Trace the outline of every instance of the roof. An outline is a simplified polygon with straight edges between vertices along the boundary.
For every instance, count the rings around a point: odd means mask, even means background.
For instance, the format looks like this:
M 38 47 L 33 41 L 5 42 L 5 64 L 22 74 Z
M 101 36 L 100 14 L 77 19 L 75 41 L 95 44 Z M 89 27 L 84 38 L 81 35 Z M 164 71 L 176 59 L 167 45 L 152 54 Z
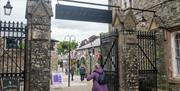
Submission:
M 94 47 L 99 47 L 100 45 L 100 38 L 98 38 L 92 42 L 85 45 L 79 48 L 76 49 L 78 50 L 86 49 Z
M 51 42 L 59 42 L 59 41 L 55 39 L 51 39 Z

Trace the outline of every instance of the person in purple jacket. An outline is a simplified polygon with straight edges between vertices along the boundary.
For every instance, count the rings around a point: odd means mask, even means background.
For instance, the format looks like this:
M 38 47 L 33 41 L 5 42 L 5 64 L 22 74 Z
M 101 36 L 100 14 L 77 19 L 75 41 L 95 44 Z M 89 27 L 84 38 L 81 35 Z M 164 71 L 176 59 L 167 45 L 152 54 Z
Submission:
M 100 73 L 103 73 L 103 69 L 101 68 L 99 64 L 95 64 L 95 69 L 91 74 L 87 76 L 87 81 L 93 80 L 93 82 L 92 91 L 108 91 L 107 84 L 101 85 L 99 84 L 97 80 L 99 76 Z

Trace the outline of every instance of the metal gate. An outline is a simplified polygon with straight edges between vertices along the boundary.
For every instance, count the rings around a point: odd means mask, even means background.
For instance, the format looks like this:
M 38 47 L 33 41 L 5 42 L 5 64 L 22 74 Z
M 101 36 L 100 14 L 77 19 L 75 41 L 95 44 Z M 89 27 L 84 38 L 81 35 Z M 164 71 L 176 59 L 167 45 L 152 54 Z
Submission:
M 0 21 L 0 91 L 24 91 L 24 80 L 25 74 L 24 70 L 25 66 L 25 50 L 26 52 L 25 48 L 26 36 L 25 25 L 22 23 L 16 22 L 18 23 L 12 22 L 4 22 Z
M 137 32 L 138 46 L 138 52 L 139 68 L 139 91 L 157 91 L 157 74 L 156 57 L 156 39 L 155 32 Z
M 119 80 L 119 76 L 118 49 L 118 36 L 121 32 L 121 36 L 125 36 L 123 40 L 125 44 L 119 44 L 124 46 L 123 50 L 123 54 L 125 51 L 125 54 L 130 56 L 121 55 L 123 63 L 123 64 L 127 64 L 126 66 L 124 65 L 122 69 L 124 73 L 123 72 L 125 78 L 122 78 L 124 82 L 122 85 L 125 91 L 137 91 L 139 88 L 139 91 L 157 91 L 157 75 L 156 56 L 156 37 L 155 32 L 151 32 L 133 31 L 120 31 L 119 33 L 115 32 L 105 34 L 101 34 L 100 39 L 101 37 L 101 50 L 102 58 L 101 65 L 105 71 L 107 78 L 109 91 L 119 91 L 119 87 L 120 83 Z
M 125 91 L 157 91 L 157 75 L 156 56 L 156 39 L 155 32 L 151 32 L 133 31 L 122 31 L 119 33 L 123 33 L 120 35 L 124 36 L 124 46 L 126 53 L 125 51 L 126 56 L 123 55 L 124 60 L 119 60 L 125 62 L 123 63 L 124 79 L 124 86 Z
M 118 63 L 118 34 L 117 32 L 114 32 L 110 33 L 102 34 L 100 35 L 101 43 L 101 53 L 102 57 L 101 64 L 102 67 L 105 72 L 108 83 L 107 86 L 108 84 L 109 91 L 119 91 L 119 82 L 118 78 L 119 80 Z

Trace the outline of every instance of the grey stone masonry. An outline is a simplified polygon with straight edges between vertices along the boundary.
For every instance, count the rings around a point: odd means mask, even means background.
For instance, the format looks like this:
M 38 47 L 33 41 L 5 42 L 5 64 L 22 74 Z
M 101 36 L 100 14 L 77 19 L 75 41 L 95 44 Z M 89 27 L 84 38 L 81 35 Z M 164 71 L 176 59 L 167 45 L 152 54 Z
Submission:
M 159 72 L 158 75 L 158 89 L 162 89 L 164 91 L 178 91 L 180 90 L 179 81 L 180 81 L 178 77 L 178 79 L 173 79 L 171 67 L 172 63 L 172 37 L 171 37 L 173 32 L 176 31 L 180 31 L 180 0 L 133 0 L 134 2 L 134 3 L 133 7 L 136 8 L 152 10 L 156 11 L 156 17 L 155 15 L 156 22 L 158 27 L 160 27 L 165 30 L 162 31 L 158 28 L 157 30 L 159 35 L 157 36 L 160 38 L 157 38 L 157 63 Z M 152 17 L 152 13 L 145 12 L 143 13 L 146 19 L 150 19 Z M 140 14 L 136 16 L 141 16 L 141 14 Z M 166 64 L 166 69 L 165 67 Z M 166 32 L 163 32 L 164 31 Z
M 119 78 L 120 86 L 119 91 L 138 91 L 138 84 L 139 86 L 138 77 L 138 71 L 137 50 L 138 50 L 137 47 L 137 40 L 136 35 L 135 33 L 131 33 L 124 31 L 123 32 L 119 32 L 119 45 L 118 43 L 119 49 L 118 51 L 119 55 L 119 68 L 120 66 L 119 70 L 120 74 L 119 76 L 120 80 Z
M 179 25 L 180 25 L 180 0 L 133 0 L 134 2 L 133 8 L 134 6 L 134 8 L 147 9 L 156 11 L 156 13 L 157 17 L 156 17 L 160 26 L 167 27 L 167 28 L 169 27 L 173 27 Z M 152 18 L 152 15 L 149 13 L 143 13 L 145 14 L 145 18 L 147 18 L 151 16 Z M 161 3 L 163 4 L 160 4 Z
M 26 82 L 25 80 L 26 87 L 26 91 L 50 91 L 50 68 L 50 62 L 51 58 L 50 54 L 50 40 L 51 38 L 50 33 L 51 35 L 50 29 L 51 25 L 52 9 L 50 0 L 29 0 L 27 1 L 26 14 L 27 21 L 28 27 L 27 25 L 28 31 L 28 56 L 27 69 Z

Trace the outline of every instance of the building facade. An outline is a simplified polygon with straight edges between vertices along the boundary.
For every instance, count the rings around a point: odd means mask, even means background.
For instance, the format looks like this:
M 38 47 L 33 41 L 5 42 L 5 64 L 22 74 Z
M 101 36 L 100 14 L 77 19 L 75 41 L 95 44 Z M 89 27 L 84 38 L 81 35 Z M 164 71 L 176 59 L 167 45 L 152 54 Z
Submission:
M 58 60 L 59 68 L 62 68 L 57 70 L 61 71 L 62 69 L 62 72 L 66 72 L 65 73 L 69 70 L 69 66 L 71 67 L 70 68 L 73 66 L 75 66 L 76 70 L 75 68 L 75 74 L 78 74 L 78 68 L 77 70 L 78 66 L 77 61 L 76 57 L 77 59 L 76 55 L 77 57 L 76 53 L 77 54 L 76 50 L 70 50 L 72 51 L 63 54 L 59 55 Z M 69 54 L 70 54 L 70 59 L 70 60 L 69 59 Z M 71 65 L 69 65 L 69 61 L 70 61 L 70 64 Z
M 58 57 L 57 46 L 57 42 L 59 41 L 52 39 L 51 40 L 51 71 L 57 71 L 58 69 Z
M 100 40 L 99 38 L 95 40 L 90 43 L 83 46 L 79 48 L 77 48 L 76 53 L 77 51 L 76 59 L 78 63 L 78 69 L 81 65 L 85 65 L 87 70 L 87 73 L 93 72 L 92 71 L 94 68 L 94 64 L 96 63 L 100 63 Z
M 156 43 L 157 49 L 156 53 L 157 53 L 156 57 L 157 61 L 158 77 L 158 89 L 170 91 L 179 91 L 180 89 L 180 71 L 179 50 L 179 39 L 180 33 L 179 35 L 180 27 L 180 1 L 178 0 L 108 0 L 111 5 L 121 6 L 121 8 L 112 8 L 113 12 L 113 22 L 111 26 L 110 24 L 110 29 L 109 31 L 111 32 L 115 30 L 120 30 L 118 31 L 125 30 L 146 31 L 156 31 Z M 146 21 L 146 23 L 141 24 L 142 16 Z M 121 36 L 119 39 L 119 43 L 122 42 Z M 120 74 L 120 79 L 122 73 L 118 73 Z M 122 56 L 120 53 L 118 55 Z

